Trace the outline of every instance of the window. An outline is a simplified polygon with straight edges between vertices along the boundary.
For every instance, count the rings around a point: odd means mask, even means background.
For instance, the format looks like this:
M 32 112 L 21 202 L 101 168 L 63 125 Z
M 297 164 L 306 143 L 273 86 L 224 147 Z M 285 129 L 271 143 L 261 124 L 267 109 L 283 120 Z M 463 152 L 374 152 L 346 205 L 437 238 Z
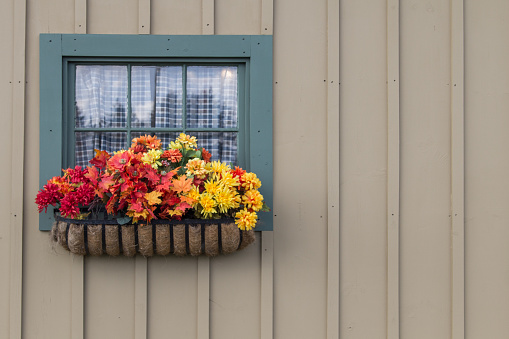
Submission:
M 241 61 L 237 64 L 207 63 L 176 63 L 162 60 L 140 63 L 132 62 L 109 64 L 94 64 L 75 61 L 71 58 L 68 63 L 68 82 L 69 94 L 66 114 L 68 119 L 68 142 L 64 144 L 64 167 L 77 165 L 85 167 L 94 155 L 94 148 L 111 152 L 128 147 L 132 138 L 147 134 L 156 134 L 166 146 L 177 137 L 180 132 L 196 136 L 200 145 L 212 153 L 212 160 L 218 160 L 242 167 L 245 163 L 242 150 L 244 143 L 245 112 L 241 104 L 245 96 L 245 66 Z
M 144 134 L 156 134 L 166 145 L 182 132 L 196 136 L 205 148 L 211 152 L 214 159 L 225 161 L 257 173 L 263 184 L 261 191 L 267 203 L 272 207 L 272 36 L 173 36 L 40 34 L 40 186 L 44 185 L 49 178 L 60 173 L 61 168 L 77 165 L 86 165 L 96 148 L 112 151 L 127 147 L 131 138 Z M 258 230 L 272 230 L 272 217 L 270 213 L 262 213 Z M 40 230 L 50 230 L 53 212 L 48 209 L 48 213 L 40 215 Z

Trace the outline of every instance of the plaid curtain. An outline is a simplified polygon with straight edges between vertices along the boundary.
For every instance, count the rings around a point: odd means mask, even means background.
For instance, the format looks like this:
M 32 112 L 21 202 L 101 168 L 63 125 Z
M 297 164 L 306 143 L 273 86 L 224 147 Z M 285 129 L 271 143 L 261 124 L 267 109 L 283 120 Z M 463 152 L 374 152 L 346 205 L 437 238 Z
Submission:
M 85 66 L 76 66 L 76 101 L 75 126 L 79 128 L 121 128 L 126 126 L 127 109 L 128 105 L 127 98 L 127 66 L 120 66 L 89 65 Z M 124 148 L 126 144 L 126 133 L 98 132 L 76 132 L 75 137 L 75 165 L 86 166 L 88 162 L 94 155 L 94 148 L 111 152 Z
M 182 128 L 182 66 L 133 66 L 131 76 L 131 101 L 132 111 L 131 124 L 132 128 L 145 128 L 150 127 L 173 128 Z
M 187 70 L 186 124 L 188 128 L 237 128 L 238 91 L 237 86 L 237 67 L 227 66 L 189 66 Z M 237 133 L 225 132 L 195 132 L 191 134 L 198 138 L 200 145 L 212 153 L 212 159 L 230 163 L 237 164 Z
M 76 128 L 126 128 L 128 79 L 126 66 L 87 65 L 76 67 Z M 131 128 L 182 128 L 182 66 L 132 66 L 131 71 Z M 186 128 L 237 128 L 238 91 L 237 86 L 237 67 L 225 66 L 189 66 L 187 69 Z M 94 155 L 94 148 L 111 152 L 127 147 L 127 132 L 76 132 L 75 159 L 76 165 L 85 166 Z M 199 147 L 203 147 L 212 153 L 212 159 L 237 164 L 237 132 L 187 132 L 198 138 Z M 165 147 L 176 138 L 178 132 L 158 133 Z M 132 131 L 131 137 L 137 137 L 148 133 Z

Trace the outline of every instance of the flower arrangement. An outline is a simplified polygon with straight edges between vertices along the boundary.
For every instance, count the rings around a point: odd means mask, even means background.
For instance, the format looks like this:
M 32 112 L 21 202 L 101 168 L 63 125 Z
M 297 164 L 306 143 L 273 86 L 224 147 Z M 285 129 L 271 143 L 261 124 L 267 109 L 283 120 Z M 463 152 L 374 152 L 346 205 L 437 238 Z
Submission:
M 238 167 L 232 169 L 228 164 L 217 161 L 211 161 L 211 154 L 203 148 L 198 148 L 196 138 L 183 133 L 165 149 L 162 148 L 161 140 L 154 136 L 147 135 L 132 139 L 132 146 L 127 150 L 121 150 L 111 154 L 105 151 L 95 150 L 96 154 L 90 162 L 91 166 L 70 168 L 63 170 L 63 175 L 51 178 L 38 193 L 35 200 L 38 206 L 39 212 L 46 211 L 49 205 L 57 207 L 61 215 L 69 219 L 82 220 L 97 216 L 102 211 L 115 218 L 119 225 L 131 224 L 148 224 L 155 219 L 167 219 L 171 220 L 235 218 L 235 223 L 239 229 L 249 231 L 256 226 L 258 211 L 270 211 L 258 189 L 262 186 L 257 176 Z

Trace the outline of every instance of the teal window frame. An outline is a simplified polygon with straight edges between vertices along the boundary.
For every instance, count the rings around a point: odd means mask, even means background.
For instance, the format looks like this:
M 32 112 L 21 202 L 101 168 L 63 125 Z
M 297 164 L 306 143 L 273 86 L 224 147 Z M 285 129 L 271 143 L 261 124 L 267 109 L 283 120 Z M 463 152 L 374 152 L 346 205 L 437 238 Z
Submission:
M 80 60 L 106 59 L 110 60 L 131 58 L 143 61 L 154 58 L 207 62 L 213 60 L 220 62 L 243 59 L 246 66 L 244 110 L 244 143 L 242 156 L 245 169 L 256 173 L 262 182 L 261 192 L 269 206 L 273 206 L 273 191 L 272 98 L 272 35 L 226 35 L 216 36 L 212 35 L 190 36 L 142 35 L 40 34 L 40 161 L 39 176 L 41 189 L 49 178 L 60 174 L 65 162 L 64 146 L 65 136 L 68 130 L 66 118 L 70 116 L 67 111 L 69 107 L 66 102 L 67 88 L 67 69 L 69 61 Z M 255 231 L 273 231 L 273 217 L 271 212 L 259 214 L 260 220 Z M 40 213 L 39 226 L 40 231 L 49 231 L 53 222 L 53 209 L 48 207 L 48 213 Z

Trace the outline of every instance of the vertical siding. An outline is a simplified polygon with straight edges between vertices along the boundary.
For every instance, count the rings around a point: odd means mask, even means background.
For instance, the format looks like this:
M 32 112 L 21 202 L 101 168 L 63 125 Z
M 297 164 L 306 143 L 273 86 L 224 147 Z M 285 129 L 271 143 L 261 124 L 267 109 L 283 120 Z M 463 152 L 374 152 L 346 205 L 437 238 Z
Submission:
M 11 126 L 12 122 L 13 92 L 13 72 L 12 68 L 13 62 L 13 23 L 14 1 L 3 1 L 0 7 L 0 39 L 3 43 L 4 48 L 0 51 L 0 74 L 4 75 L 0 84 L 0 100 L 4 105 L 2 115 L 5 126 Z M 0 337 L 8 338 L 10 326 L 9 318 L 10 306 L 10 273 L 0 275 Z M 9 227 L 9 222 L 5 222 L 0 225 L 0 267 L 4 272 L 9 270 L 10 264 L 10 250 L 13 245 L 10 242 L 11 231 Z M 0 152 L 2 158 L 11 159 L 12 153 L 12 133 L 10 128 L 5 128 L 0 135 L 0 144 L 6 145 Z M 0 213 L 4 216 L 9 216 L 11 211 L 10 189 L 4 189 L 0 194 Z M 10 166 L 2 166 L 0 170 L 0 183 L 1 187 L 10 188 L 11 182 L 11 170 Z
M 70 33 L 74 32 L 74 2 L 62 0 L 34 1 L 29 0 L 27 4 L 26 53 L 26 81 L 25 134 L 27 138 L 25 145 L 25 162 L 24 223 L 23 246 L 24 250 L 23 263 L 24 270 L 23 281 L 23 327 L 22 332 L 24 338 L 69 338 L 71 331 L 71 257 L 63 251 L 57 248 L 52 248 L 47 232 L 37 231 L 38 217 L 37 209 L 34 204 L 34 200 L 38 187 L 39 151 L 39 34 L 60 32 Z M 68 15 L 55 15 L 55 13 L 65 13 Z
M 400 92 L 401 124 L 401 187 L 400 274 L 401 314 L 400 318 L 401 336 L 405 338 L 449 338 L 451 318 L 450 290 L 451 286 L 450 231 L 451 164 L 450 159 L 451 118 L 450 113 L 450 20 L 449 3 L 438 1 L 407 1 L 401 3 L 401 50 L 400 59 L 401 88 Z
M 165 333 L 170 333 L 176 338 L 196 338 L 197 332 L 197 258 L 186 258 L 158 257 L 160 258 L 150 258 L 148 270 L 148 338 L 160 336 Z
M 274 267 L 275 271 L 274 300 L 275 338 L 324 338 L 326 334 L 326 281 L 327 235 L 326 136 L 327 52 L 326 1 L 287 1 L 274 1 L 274 159 Z
M 151 34 L 202 34 L 202 30 L 201 26 L 202 20 L 201 14 L 202 0 L 176 0 L 172 1 L 162 0 L 151 0 Z
M 509 325 L 505 320 L 509 314 L 509 272 L 507 261 L 509 254 L 509 178 L 509 155 L 508 151 L 509 139 L 509 41 L 506 34 L 509 30 L 509 3 L 505 1 L 485 1 L 481 4 L 474 1 L 465 1 L 465 78 L 466 168 L 465 172 L 466 190 L 465 206 L 466 220 L 466 320 L 467 338 L 490 337 L 504 338 L 509 336 Z
M 87 0 L 87 33 L 94 34 L 138 34 L 138 0 Z
M 216 11 L 215 20 L 215 34 L 260 34 L 261 16 L 261 0 L 245 0 L 241 1 L 235 0 L 215 0 Z
M 509 336 L 509 293 L 507 287 L 509 271 L 505 262 L 508 254 L 509 157 L 506 150 L 509 139 L 509 45 L 505 32 L 509 31 L 509 4 L 504 0 L 466 1 L 463 14 L 463 0 L 400 1 L 182 0 L 86 0 L 28 0 L 26 23 L 26 78 L 25 119 L 22 331 L 25 338 L 157 338 L 169 335 L 180 338 L 333 338 L 338 323 L 340 338 L 501 338 Z M 195 258 L 155 258 L 136 260 L 125 258 L 75 258 L 50 244 L 48 234 L 37 230 L 38 215 L 33 200 L 38 189 L 39 143 L 39 34 L 82 32 L 104 34 L 270 34 L 274 27 L 274 234 L 258 236 L 256 245 L 232 257 L 214 258 L 205 263 Z M 5 127 L 13 124 L 15 47 L 13 14 L 16 0 L 8 0 L 1 4 L 0 98 L 5 112 Z M 0 277 L 0 338 L 9 337 L 16 322 L 10 298 L 17 277 L 10 274 L 13 263 L 11 222 L 0 225 L 0 267 L 4 273 Z M 330 99 L 337 92 L 328 82 L 333 62 L 330 57 L 331 22 L 335 16 L 327 11 L 339 2 L 339 136 L 327 125 Z M 8 216 L 12 210 L 11 178 L 15 176 L 13 164 L 0 168 L 0 184 L 8 188 L 0 193 L 0 212 Z M 339 239 L 327 239 L 335 233 L 329 217 L 330 184 L 339 179 Z M 11 160 L 16 153 L 15 135 L 6 127 L 0 137 L 2 157 Z M 335 272 L 339 272 L 339 320 L 327 299 Z M 326 143 L 339 141 L 339 173 L 333 174 Z M 465 139 L 463 160 L 462 54 L 462 17 L 465 15 L 464 87 Z M 462 253 L 462 234 L 462 218 L 454 222 L 456 208 L 462 213 L 462 198 L 465 202 L 465 258 Z M 339 243 L 339 258 L 330 257 L 338 250 L 326 246 Z M 392 207 L 401 212 L 392 225 Z M 463 164 L 465 169 L 464 198 L 462 179 Z M 339 268 L 329 264 L 339 259 Z M 462 298 L 464 273 L 465 304 Z
M 340 2 L 340 204 L 340 338 L 386 338 L 386 256 L 387 148 L 386 21 L 386 0 L 373 2 Z

